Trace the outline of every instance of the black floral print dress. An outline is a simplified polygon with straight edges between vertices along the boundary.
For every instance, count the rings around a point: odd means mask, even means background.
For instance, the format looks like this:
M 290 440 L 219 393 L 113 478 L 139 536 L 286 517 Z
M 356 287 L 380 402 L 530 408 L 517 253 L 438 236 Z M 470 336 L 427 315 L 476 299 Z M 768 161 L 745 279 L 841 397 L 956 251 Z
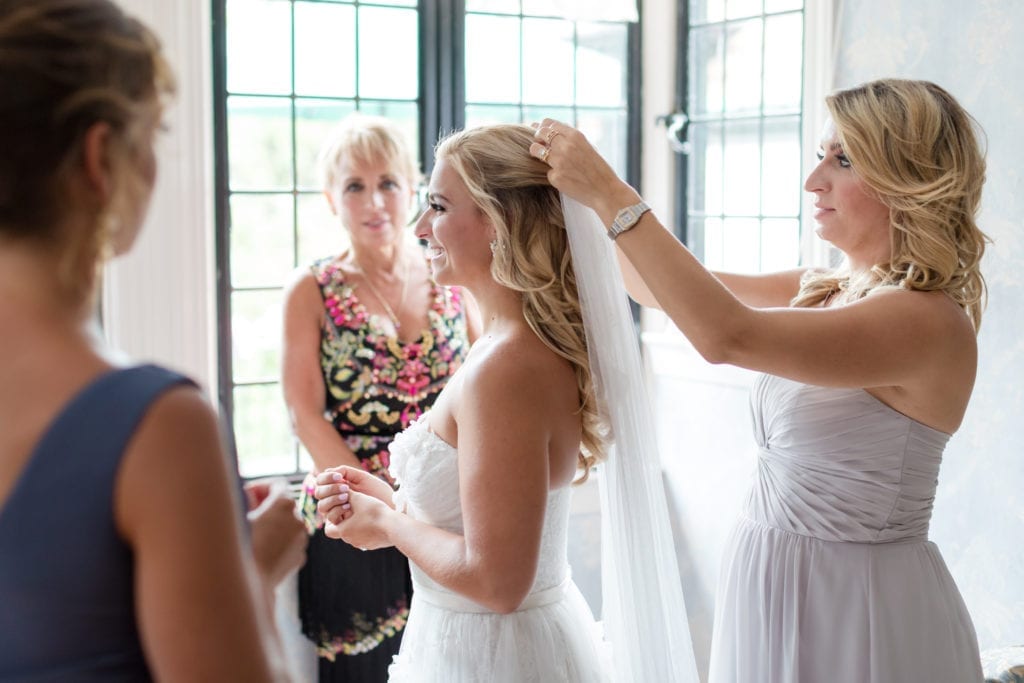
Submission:
M 310 267 L 321 289 L 324 309 L 321 331 L 321 362 L 326 390 L 325 419 L 329 419 L 366 470 L 391 483 L 388 448 L 393 438 L 431 406 L 449 378 L 461 364 L 470 346 L 461 290 L 433 284 L 428 326 L 415 340 L 404 342 L 384 331 L 358 298 L 358 288 L 349 283 L 335 256 L 317 261 Z M 408 613 L 411 585 L 407 559 L 393 548 L 362 552 L 343 542 L 326 538 L 316 512 L 311 477 L 307 477 L 302 509 L 311 535 L 306 564 L 299 573 L 299 603 L 303 632 L 318 645 L 320 681 L 387 681 L 387 666 L 397 652 Z

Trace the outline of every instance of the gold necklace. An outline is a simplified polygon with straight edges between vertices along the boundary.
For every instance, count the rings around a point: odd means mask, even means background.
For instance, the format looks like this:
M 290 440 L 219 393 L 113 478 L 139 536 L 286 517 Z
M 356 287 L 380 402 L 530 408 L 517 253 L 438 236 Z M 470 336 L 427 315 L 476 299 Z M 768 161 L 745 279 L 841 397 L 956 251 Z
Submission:
M 401 323 L 398 317 L 383 295 L 373 284 L 367 271 L 363 268 L 353 253 L 353 261 L 360 274 L 362 274 L 364 282 L 384 309 L 385 313 L 391 321 L 395 329 L 396 335 L 400 332 Z M 400 313 L 402 309 L 406 298 L 410 267 L 410 261 L 406 260 L 405 266 L 402 278 L 402 287 L 399 301 L 396 307 Z

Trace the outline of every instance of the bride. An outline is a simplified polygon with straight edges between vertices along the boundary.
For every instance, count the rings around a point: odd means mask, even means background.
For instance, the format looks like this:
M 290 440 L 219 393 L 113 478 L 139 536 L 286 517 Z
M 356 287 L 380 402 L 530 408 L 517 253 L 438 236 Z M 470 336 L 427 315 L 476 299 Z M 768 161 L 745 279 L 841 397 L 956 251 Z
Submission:
M 697 680 L 663 494 L 652 447 L 641 434 L 651 435 L 632 330 L 621 284 L 610 280 L 600 262 L 611 257 L 609 243 L 574 243 L 595 230 L 566 230 L 566 222 L 597 219 L 590 211 L 564 203 L 547 179 L 548 166 L 528 155 L 535 131 L 526 126 L 497 125 L 455 133 L 439 143 L 429 190 L 429 207 L 416 225 L 416 235 L 427 242 L 433 276 L 439 284 L 465 286 L 473 295 L 484 319 L 484 331 L 431 410 L 396 438 L 391 447 L 391 472 L 400 486 L 397 490 L 357 469 L 342 467 L 320 473 L 316 492 L 327 535 L 365 549 L 395 546 L 410 559 L 414 584 L 412 606 L 401 649 L 389 671 L 391 681 L 584 681 Z M 571 578 L 566 552 L 571 491 L 599 462 L 603 507 L 604 636 Z M 588 354 L 587 337 L 605 341 Z

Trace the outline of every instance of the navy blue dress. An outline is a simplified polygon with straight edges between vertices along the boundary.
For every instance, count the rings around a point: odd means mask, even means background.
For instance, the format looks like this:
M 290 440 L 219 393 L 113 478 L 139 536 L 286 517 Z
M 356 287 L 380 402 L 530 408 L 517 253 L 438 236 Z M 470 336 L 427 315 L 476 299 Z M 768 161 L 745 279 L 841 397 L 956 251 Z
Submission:
M 125 448 L 151 404 L 168 389 L 191 382 L 183 376 L 152 365 L 110 371 L 97 378 L 68 403 L 49 426 L 0 511 L 0 681 L 36 682 L 151 681 L 136 627 L 132 549 L 117 535 L 113 506 L 114 486 Z

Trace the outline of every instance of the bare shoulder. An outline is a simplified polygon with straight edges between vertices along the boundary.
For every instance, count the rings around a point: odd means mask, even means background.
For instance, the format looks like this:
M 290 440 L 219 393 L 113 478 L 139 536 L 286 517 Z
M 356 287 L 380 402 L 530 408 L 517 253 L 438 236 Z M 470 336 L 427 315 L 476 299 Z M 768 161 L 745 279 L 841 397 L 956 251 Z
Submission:
M 499 392 L 534 403 L 542 403 L 550 399 L 555 399 L 567 390 L 575 391 L 575 379 L 569 363 L 541 342 L 532 331 L 527 329 L 524 333 L 509 336 L 497 341 L 487 343 L 465 379 L 467 390 L 473 394 Z
M 455 415 L 461 440 L 470 425 L 486 426 L 492 440 L 505 433 L 510 440 L 522 440 L 527 433 L 541 445 L 553 438 L 573 440 L 568 435 L 578 435 L 580 421 L 576 379 L 570 364 L 544 345 L 528 328 L 525 334 L 508 337 L 486 348 L 471 366 L 463 379 L 460 404 Z
M 287 308 L 318 306 L 321 298 L 320 287 L 312 271 L 307 267 L 302 267 L 294 270 L 285 286 L 285 300 Z
M 921 339 L 921 343 L 929 345 L 946 342 L 954 346 L 961 347 L 966 344 L 972 348 L 976 347 L 976 334 L 970 319 L 964 310 L 950 297 L 944 293 L 936 291 L 927 292 L 885 288 L 871 294 L 868 299 L 882 303 L 902 319 Z
M 155 498 L 190 500 L 207 495 L 222 497 L 231 491 L 230 484 L 231 471 L 228 465 L 222 430 L 215 411 L 200 390 L 189 386 L 179 386 L 170 389 L 157 398 L 147 412 L 127 447 L 117 482 L 118 519 L 129 525 L 139 511 L 148 507 Z

